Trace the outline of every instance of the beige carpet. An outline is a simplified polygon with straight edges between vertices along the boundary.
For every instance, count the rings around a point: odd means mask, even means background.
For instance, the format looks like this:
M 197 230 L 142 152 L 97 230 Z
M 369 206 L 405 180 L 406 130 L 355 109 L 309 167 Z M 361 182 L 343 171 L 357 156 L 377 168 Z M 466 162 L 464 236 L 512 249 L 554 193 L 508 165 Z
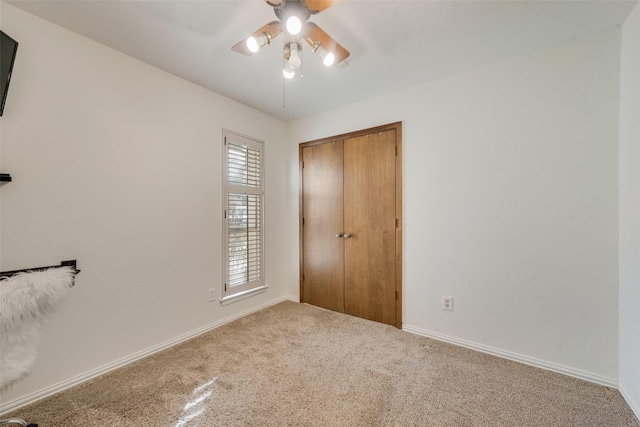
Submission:
M 284 302 L 224 326 L 170 349 L 21 409 L 10 415 L 22 417 L 43 427 L 75 426 L 410 426 L 640 426 L 639 422 L 616 390 L 410 334 L 391 327 L 302 304 Z

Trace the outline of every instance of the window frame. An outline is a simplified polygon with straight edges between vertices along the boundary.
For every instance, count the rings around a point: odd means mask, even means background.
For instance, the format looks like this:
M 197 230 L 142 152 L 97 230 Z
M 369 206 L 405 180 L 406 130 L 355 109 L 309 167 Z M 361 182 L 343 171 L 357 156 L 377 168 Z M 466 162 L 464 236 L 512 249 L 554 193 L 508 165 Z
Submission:
M 249 137 L 227 130 L 223 128 L 223 154 L 222 158 L 223 166 L 222 170 L 223 226 L 222 244 L 223 250 L 221 300 L 222 304 L 239 300 L 266 291 L 264 250 L 265 244 L 264 234 L 265 179 L 264 141 Z M 230 283 L 230 248 L 231 233 L 229 225 L 229 206 L 230 194 L 235 195 L 257 196 L 259 205 L 257 212 L 258 218 L 258 250 L 253 252 L 259 258 L 257 272 L 259 278 L 232 285 Z M 259 155 L 259 187 L 230 182 L 229 173 L 229 150 L 232 145 L 258 151 Z M 248 211 L 251 204 L 247 201 L 246 205 Z M 247 235 L 247 246 L 251 238 Z M 249 213 L 246 222 L 250 221 Z M 247 230 L 251 229 L 247 223 Z M 247 265 L 248 272 L 251 266 Z

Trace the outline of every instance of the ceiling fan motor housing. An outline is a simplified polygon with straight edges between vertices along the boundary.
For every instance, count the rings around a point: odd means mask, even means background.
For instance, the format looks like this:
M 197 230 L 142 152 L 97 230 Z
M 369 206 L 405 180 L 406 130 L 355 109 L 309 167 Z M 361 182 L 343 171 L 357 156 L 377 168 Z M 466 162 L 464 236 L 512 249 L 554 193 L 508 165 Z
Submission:
M 283 0 L 282 4 L 274 7 L 274 13 L 282 22 L 286 22 L 287 18 L 293 15 L 297 16 L 301 22 L 306 22 L 309 18 L 311 14 L 301 0 Z

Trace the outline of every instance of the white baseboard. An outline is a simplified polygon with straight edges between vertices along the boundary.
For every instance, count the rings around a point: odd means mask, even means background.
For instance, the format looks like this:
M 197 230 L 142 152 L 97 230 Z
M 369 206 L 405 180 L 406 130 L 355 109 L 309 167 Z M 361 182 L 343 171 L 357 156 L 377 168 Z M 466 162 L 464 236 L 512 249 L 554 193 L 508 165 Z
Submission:
M 640 402 L 636 401 L 634 401 L 622 382 L 619 385 L 619 390 L 622 395 L 627 403 L 634 413 L 639 422 L 640 422 Z
M 408 325 L 403 325 L 403 330 L 415 334 L 460 346 L 485 353 L 539 368 L 559 373 L 573 377 L 609 387 L 618 388 L 618 381 L 614 379 L 583 371 L 546 361 L 515 353 L 485 345 L 435 332 Z
M 286 295 L 266 302 L 260 305 L 228 317 L 177 337 L 157 345 L 135 353 L 95 369 L 89 371 L 22 397 L 8 402 L 2 402 L 0 405 L 0 415 L 10 412 L 49 396 L 114 370 L 190 339 L 255 312 L 287 300 L 295 302 L 299 302 L 298 298 L 291 295 Z

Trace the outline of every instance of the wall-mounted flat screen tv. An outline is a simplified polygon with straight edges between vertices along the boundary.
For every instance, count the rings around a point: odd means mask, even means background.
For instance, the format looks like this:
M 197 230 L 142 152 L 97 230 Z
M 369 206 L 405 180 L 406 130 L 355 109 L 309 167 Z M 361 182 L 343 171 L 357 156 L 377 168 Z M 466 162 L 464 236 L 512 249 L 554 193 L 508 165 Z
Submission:
M 2 117 L 7 96 L 10 81 L 17 50 L 18 44 L 16 41 L 0 30 L 0 37 L 1 41 L 0 48 L 0 96 L 2 96 L 0 107 L 0 115 Z

